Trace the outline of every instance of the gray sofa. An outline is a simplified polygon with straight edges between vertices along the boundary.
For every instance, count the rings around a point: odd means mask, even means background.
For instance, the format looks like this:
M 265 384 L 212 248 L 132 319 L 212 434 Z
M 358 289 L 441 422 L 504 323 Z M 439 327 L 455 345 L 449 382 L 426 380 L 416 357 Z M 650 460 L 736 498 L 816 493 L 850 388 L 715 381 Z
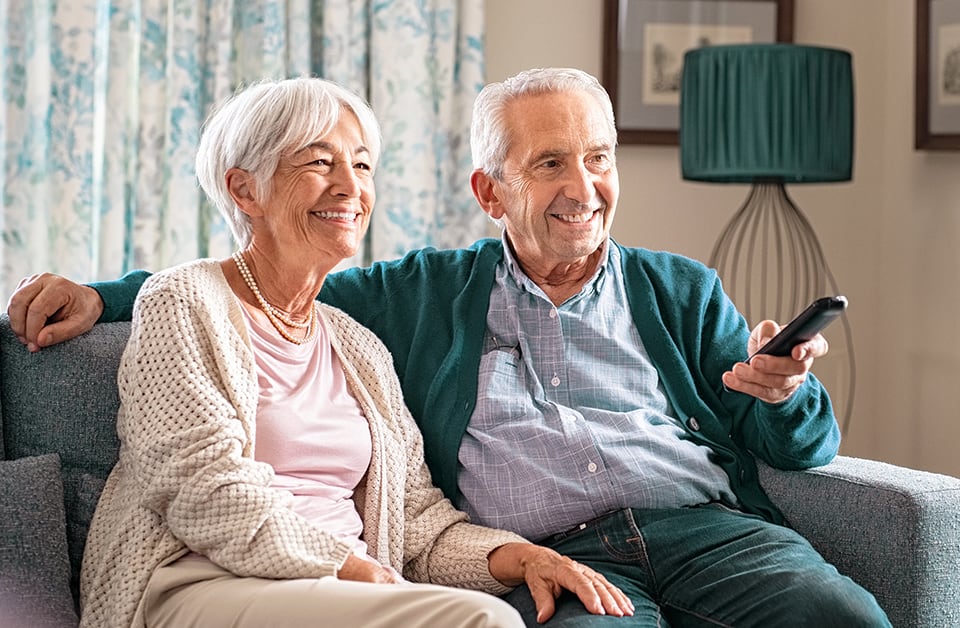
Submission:
M 11 333 L 5 314 L 0 319 L 0 550 L 0 626 L 8 628 L 76 625 L 77 577 L 88 525 L 103 483 L 117 456 L 118 443 L 114 427 L 118 400 L 114 375 L 129 331 L 129 323 L 100 324 L 82 337 L 30 355 Z M 765 488 L 791 522 L 834 564 L 874 593 L 897 627 L 943 628 L 960 626 L 960 479 L 916 471 L 872 461 L 841 457 L 828 466 L 804 472 L 784 472 L 762 467 L 761 475 Z

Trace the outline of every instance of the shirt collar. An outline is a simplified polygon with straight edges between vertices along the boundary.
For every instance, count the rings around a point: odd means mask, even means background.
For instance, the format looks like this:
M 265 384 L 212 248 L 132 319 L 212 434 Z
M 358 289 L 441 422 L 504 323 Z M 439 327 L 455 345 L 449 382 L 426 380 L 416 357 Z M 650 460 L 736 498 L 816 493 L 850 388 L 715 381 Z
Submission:
M 508 273 L 517 285 L 522 287 L 529 291 L 541 293 L 543 291 L 527 276 L 518 263 L 506 236 L 506 231 L 502 229 L 501 236 L 503 251 L 503 263 Z M 610 257 L 610 240 L 608 236 L 601 245 L 601 257 L 593 276 L 584 284 L 579 294 L 583 294 L 589 290 L 600 290 L 602 282 Z

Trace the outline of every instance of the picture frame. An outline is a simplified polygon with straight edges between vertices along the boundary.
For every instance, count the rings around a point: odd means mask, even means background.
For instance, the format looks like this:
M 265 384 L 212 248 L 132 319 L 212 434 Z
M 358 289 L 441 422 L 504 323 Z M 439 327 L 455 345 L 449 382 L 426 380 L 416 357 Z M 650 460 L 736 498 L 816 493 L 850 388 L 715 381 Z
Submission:
M 960 0 L 916 0 L 915 136 L 915 150 L 960 150 Z
M 679 141 L 679 84 L 683 53 L 689 49 L 707 43 L 792 42 L 793 36 L 794 0 L 604 0 L 602 81 L 613 103 L 619 144 L 677 145 Z

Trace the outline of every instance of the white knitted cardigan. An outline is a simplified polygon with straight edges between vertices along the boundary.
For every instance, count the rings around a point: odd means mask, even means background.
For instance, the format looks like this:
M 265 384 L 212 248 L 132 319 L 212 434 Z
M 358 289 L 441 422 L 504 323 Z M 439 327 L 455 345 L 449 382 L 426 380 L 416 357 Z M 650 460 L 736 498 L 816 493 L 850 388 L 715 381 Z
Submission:
M 130 340 L 122 356 L 118 379 L 121 403 L 117 421 L 121 445 L 119 461 L 107 480 L 88 535 L 81 577 L 82 626 L 143 626 L 141 599 L 152 571 L 193 549 L 237 575 L 271 578 L 314 578 L 334 574 L 353 548 L 292 512 L 288 494 L 271 488 L 272 468 L 253 459 L 258 391 L 254 358 L 239 305 L 215 260 L 198 260 L 155 275 L 142 287 L 135 306 Z M 402 572 L 408 579 L 478 589 L 498 594 L 509 591 L 489 574 L 486 555 L 502 543 L 524 541 L 516 535 L 469 524 L 433 484 L 424 461 L 421 436 L 405 405 L 389 352 L 371 332 L 337 309 L 323 305 L 320 312 L 351 389 L 369 422 L 373 448 L 370 468 L 353 497 L 364 524 L 364 536 L 370 555 Z

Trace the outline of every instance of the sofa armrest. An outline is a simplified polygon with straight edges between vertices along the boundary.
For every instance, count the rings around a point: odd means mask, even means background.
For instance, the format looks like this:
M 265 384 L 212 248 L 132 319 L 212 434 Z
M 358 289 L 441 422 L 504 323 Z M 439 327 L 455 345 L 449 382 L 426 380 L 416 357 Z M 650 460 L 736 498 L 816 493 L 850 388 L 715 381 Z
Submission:
M 901 467 L 876 461 L 839 456 L 829 465 L 804 471 L 780 471 L 759 462 L 761 481 L 768 495 L 782 511 L 790 525 L 808 539 L 821 554 L 841 571 L 872 592 L 888 614 L 894 626 L 929 628 L 960 625 L 960 579 L 957 574 L 960 563 L 960 479 Z

